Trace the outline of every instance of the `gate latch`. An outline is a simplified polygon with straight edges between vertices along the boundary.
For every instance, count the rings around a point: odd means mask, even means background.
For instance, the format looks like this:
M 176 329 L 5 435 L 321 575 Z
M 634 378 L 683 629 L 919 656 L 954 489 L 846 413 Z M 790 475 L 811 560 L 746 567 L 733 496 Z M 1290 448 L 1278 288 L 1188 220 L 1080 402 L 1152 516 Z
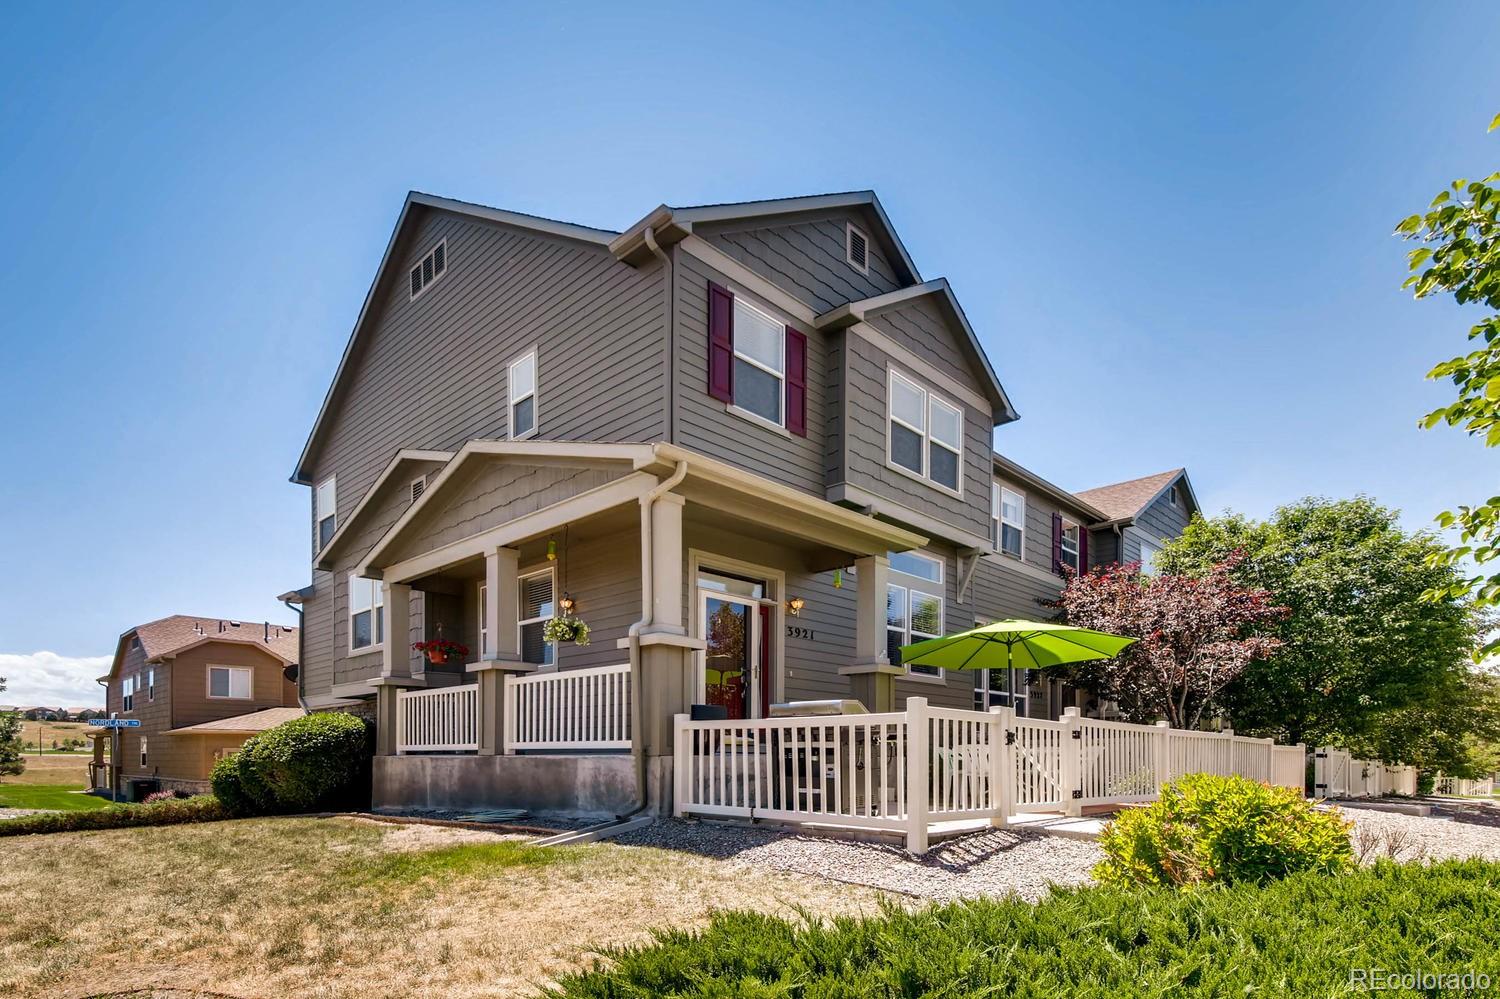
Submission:
M 1015 744 L 1016 738 L 1016 733 L 1012 730 L 1007 730 L 1005 734 L 1005 743 L 1007 746 Z

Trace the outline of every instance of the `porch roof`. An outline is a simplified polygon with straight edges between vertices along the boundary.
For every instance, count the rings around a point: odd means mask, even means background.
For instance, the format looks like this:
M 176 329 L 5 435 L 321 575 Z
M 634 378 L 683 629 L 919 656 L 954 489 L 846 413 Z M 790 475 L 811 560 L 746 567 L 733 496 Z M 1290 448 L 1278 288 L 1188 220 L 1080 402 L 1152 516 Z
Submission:
M 688 473 L 675 492 L 688 501 L 735 516 L 773 524 L 782 532 L 818 545 L 861 555 L 907 550 L 926 545 L 926 537 L 675 445 L 476 440 L 467 443 L 369 551 L 358 570 L 361 575 L 410 579 L 557 528 L 566 524 L 640 499 L 683 462 Z M 488 461 L 575 467 L 615 467 L 623 472 L 620 477 L 492 528 L 399 561 L 395 557 L 426 510 L 446 501 L 447 494 L 469 480 L 462 473 L 470 466 Z

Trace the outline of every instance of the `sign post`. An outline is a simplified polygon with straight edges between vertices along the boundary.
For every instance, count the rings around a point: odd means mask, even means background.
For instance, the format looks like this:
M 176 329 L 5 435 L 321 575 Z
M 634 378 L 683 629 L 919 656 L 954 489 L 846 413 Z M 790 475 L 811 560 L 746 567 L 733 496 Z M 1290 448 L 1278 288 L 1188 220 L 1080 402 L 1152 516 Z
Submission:
M 90 726 L 110 729 L 111 740 L 110 749 L 111 800 L 117 803 L 120 799 L 120 730 L 124 728 L 138 728 L 142 723 L 137 719 L 120 719 L 117 711 L 108 718 L 95 718 L 89 720 Z

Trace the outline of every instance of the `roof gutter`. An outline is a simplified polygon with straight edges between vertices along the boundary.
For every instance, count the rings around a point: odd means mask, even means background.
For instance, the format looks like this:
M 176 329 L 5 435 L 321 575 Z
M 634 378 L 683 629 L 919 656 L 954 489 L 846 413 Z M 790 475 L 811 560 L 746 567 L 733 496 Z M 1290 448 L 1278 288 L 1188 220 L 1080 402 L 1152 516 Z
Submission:
M 304 653 L 305 631 L 303 604 L 305 597 L 305 590 L 296 590 L 277 597 L 283 605 L 298 615 L 298 632 L 297 639 L 298 651 L 297 674 L 297 694 L 299 705 L 303 711 L 311 713 L 305 694 L 305 676 Z

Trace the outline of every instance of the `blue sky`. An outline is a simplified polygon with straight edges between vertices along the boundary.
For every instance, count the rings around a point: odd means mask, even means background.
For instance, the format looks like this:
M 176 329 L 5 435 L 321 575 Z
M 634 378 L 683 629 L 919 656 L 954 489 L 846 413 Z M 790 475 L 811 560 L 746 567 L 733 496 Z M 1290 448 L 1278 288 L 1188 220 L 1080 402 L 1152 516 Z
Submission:
M 173 612 L 289 620 L 273 595 L 308 582 L 305 490 L 287 481 L 408 188 L 618 229 L 659 203 L 688 204 L 874 187 L 925 276 L 948 276 L 1023 418 L 998 434 L 1001 450 L 1057 483 L 1077 489 L 1186 464 L 1205 507 L 1261 514 L 1300 495 L 1370 493 L 1420 528 L 1442 507 L 1493 492 L 1495 459 L 1454 432 L 1418 432 L 1417 417 L 1449 396 L 1422 373 L 1462 347 L 1466 318 L 1448 303 L 1414 303 L 1401 290 L 1404 248 L 1389 232 L 1449 180 L 1500 168 L 1500 139 L 1483 131 L 1500 106 L 1500 60 L 1500 13 L 1492 6 L 1195 4 L 832 6 L 770 3 L 711 11 L 700 5 L 538 5 L 182 6 L 29 5 L 10 10 L 0 48 L 0 230 L 11 250 L 0 277 L 4 300 L 0 506 L 0 663 L 13 685 L 0 699 L 96 700 L 95 664 L 126 626 Z

